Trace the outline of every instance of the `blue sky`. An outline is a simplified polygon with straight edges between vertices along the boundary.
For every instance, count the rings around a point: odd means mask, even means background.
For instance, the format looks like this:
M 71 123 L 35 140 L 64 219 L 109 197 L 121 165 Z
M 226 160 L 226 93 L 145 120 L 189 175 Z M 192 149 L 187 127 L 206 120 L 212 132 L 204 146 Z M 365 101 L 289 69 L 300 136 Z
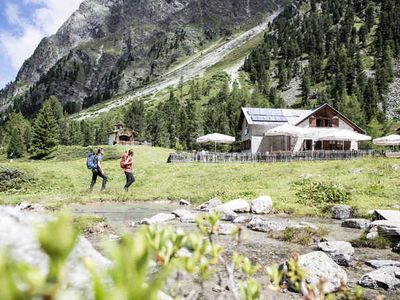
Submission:
M 30 57 L 42 38 L 55 33 L 62 24 L 78 7 L 83 0 L 0 0 L 0 88 L 4 87 L 5 84 L 15 79 L 15 77 L 24 60 Z

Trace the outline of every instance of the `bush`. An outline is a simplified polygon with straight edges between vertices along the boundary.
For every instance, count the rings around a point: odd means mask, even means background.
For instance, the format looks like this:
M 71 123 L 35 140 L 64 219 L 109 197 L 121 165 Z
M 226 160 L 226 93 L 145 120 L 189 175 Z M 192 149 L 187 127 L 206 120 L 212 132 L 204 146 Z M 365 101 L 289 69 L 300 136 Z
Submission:
M 387 238 L 380 236 L 379 236 L 374 239 L 367 239 L 366 236 L 367 232 L 364 232 L 361 236 L 360 238 L 350 241 L 353 247 L 359 248 L 364 247 L 368 248 L 381 249 L 387 249 L 391 247 L 392 246 L 392 242 Z
M 296 194 L 298 203 L 309 206 L 318 208 L 325 212 L 329 210 L 333 205 L 345 203 L 349 201 L 351 197 L 351 193 L 343 186 L 339 184 L 326 181 L 314 181 L 309 179 L 305 179 L 295 183 L 295 187 L 297 190 Z
M 35 180 L 20 170 L 8 168 L 0 166 L 0 192 L 9 192 L 18 191 L 22 189 Z
M 295 243 L 306 246 L 310 245 L 317 241 L 320 241 L 321 238 L 325 236 L 329 232 L 325 228 L 321 228 L 315 229 L 309 227 L 301 228 L 296 228 L 288 227 L 284 231 L 273 234 L 272 237 L 282 241 Z

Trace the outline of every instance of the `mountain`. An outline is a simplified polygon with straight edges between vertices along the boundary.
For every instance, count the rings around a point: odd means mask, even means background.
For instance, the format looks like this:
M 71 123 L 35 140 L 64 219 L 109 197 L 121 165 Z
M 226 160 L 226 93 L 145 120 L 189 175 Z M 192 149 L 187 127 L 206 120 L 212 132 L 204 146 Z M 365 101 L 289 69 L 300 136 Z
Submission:
M 85 0 L 80 7 L 61 27 L 55 35 L 43 39 L 31 57 L 24 63 L 17 76 L 16 80 L 0 92 L 0 104 L 3 111 L 13 108 L 28 116 L 33 116 L 41 106 L 42 102 L 51 95 L 57 96 L 63 104 L 68 113 L 75 113 L 84 108 L 108 99 L 115 95 L 136 89 L 143 86 L 162 75 L 175 63 L 186 57 L 202 50 L 222 37 L 228 37 L 238 30 L 249 28 L 258 23 L 281 4 L 289 1 L 259 0 Z

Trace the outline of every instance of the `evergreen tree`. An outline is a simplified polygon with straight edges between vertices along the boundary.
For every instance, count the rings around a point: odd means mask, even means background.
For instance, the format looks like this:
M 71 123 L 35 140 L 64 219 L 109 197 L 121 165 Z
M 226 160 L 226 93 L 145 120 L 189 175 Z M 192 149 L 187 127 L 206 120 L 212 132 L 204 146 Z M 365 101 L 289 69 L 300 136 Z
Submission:
M 34 154 L 37 158 L 41 158 L 46 156 L 52 152 L 59 143 L 60 136 L 59 131 L 59 125 L 54 115 L 53 108 L 53 102 L 48 100 L 44 102 L 42 107 L 35 119 L 32 130 L 32 149 Z
M 144 130 L 145 106 L 144 101 L 142 100 L 134 100 L 128 107 L 124 115 L 124 122 L 127 127 L 132 129 L 140 133 Z
M 93 126 L 90 122 L 85 121 L 81 121 L 80 127 L 82 132 L 83 138 L 83 146 L 87 146 L 94 145 L 95 137 L 95 132 Z
M 376 138 L 381 137 L 383 134 L 383 130 L 384 126 L 380 123 L 376 117 L 373 117 L 368 124 L 367 132 L 371 137 Z
M 378 107 L 379 97 L 374 78 L 369 78 L 365 90 L 363 97 L 364 101 L 364 109 L 366 114 L 366 118 L 368 122 L 372 120 L 373 118 L 377 116 L 378 111 Z
M 10 157 L 10 154 L 13 153 L 13 158 L 18 158 L 22 156 L 25 152 L 31 148 L 31 139 L 32 141 L 31 132 L 31 125 L 28 120 L 25 119 L 21 113 L 14 113 L 14 112 L 9 115 L 9 119 L 6 123 L 4 129 L 4 135 L 3 144 L 7 151 L 8 156 Z M 14 142 L 13 139 L 18 139 Z M 18 147 L 20 149 L 15 149 Z
M 9 142 L 7 148 L 7 158 L 19 158 L 23 156 L 26 150 L 26 148 L 24 144 L 23 136 L 22 136 L 20 131 L 17 127 L 13 127 L 10 129 L 9 136 Z
M 309 103 L 309 99 L 311 91 L 311 83 L 309 70 L 307 67 L 304 71 L 301 85 L 302 95 L 302 107 L 308 107 Z

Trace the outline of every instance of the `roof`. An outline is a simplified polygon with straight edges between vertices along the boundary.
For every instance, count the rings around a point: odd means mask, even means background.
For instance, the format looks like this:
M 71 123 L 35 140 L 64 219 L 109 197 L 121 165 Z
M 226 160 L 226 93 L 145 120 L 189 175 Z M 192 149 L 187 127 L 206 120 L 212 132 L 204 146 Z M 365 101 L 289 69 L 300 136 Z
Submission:
M 336 109 L 327 103 L 321 105 L 312 111 L 307 115 L 295 124 L 293 125 L 298 125 L 307 119 L 312 115 L 319 110 L 324 108 L 327 107 L 334 111 L 335 113 L 348 123 L 357 129 L 362 133 L 365 134 L 366 132 L 365 130 L 360 127 L 355 123 L 347 117 L 341 113 Z
M 313 110 L 287 109 L 259 108 L 242 108 L 242 113 L 240 119 L 240 124 L 244 115 L 248 124 L 251 125 L 262 125 L 273 124 L 282 125 L 286 123 L 297 126 L 298 125 L 307 119 L 319 110 L 327 107 L 331 109 L 346 122 L 351 125 L 355 128 L 360 132 L 364 134 L 366 130 L 364 130 L 344 115 L 327 103 L 326 103 Z
M 311 110 L 284 109 L 259 108 L 242 108 L 242 112 L 247 121 L 251 125 L 263 125 L 272 123 L 281 124 L 288 123 L 293 125 L 297 125 L 297 123 L 312 112 Z

